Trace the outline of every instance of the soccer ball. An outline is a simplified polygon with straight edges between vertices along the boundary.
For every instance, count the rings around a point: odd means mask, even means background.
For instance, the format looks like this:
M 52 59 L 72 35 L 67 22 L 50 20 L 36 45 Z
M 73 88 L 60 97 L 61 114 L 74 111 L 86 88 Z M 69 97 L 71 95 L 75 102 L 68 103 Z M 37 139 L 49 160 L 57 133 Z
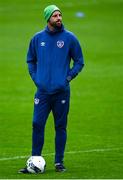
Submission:
M 45 171 L 46 163 L 43 157 L 41 156 L 31 156 L 27 161 L 27 170 L 31 173 L 43 173 Z

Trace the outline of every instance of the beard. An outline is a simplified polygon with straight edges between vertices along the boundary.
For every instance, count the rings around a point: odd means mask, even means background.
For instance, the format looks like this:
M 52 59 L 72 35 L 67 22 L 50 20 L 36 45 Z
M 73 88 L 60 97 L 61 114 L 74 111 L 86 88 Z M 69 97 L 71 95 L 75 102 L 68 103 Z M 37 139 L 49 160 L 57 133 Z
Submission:
M 49 21 L 49 23 L 53 28 L 57 29 L 61 29 L 62 25 L 62 22 L 61 21 L 57 21 L 55 22 Z

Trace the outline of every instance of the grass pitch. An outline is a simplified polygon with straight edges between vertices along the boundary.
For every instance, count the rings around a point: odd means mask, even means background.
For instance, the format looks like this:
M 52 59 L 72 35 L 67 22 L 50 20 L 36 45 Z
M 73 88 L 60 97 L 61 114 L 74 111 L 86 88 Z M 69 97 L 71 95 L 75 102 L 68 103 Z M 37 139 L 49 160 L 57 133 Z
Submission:
M 30 39 L 34 33 L 41 30 L 46 24 L 43 18 L 43 8 L 52 2 L 45 0 L 40 1 L 18 0 L 19 1 L 0 0 L 0 20 L 1 24 L 0 29 L 0 179 L 60 179 L 85 179 L 99 179 L 103 178 L 108 179 L 123 179 L 122 167 L 123 161 L 123 97 L 122 93 L 123 89 L 123 64 L 122 60 L 123 40 L 122 32 L 123 26 L 122 20 L 123 14 L 123 4 L 122 0 L 85 0 L 77 1 L 73 0 L 63 1 L 57 1 L 53 0 L 52 3 L 58 5 L 63 12 L 63 20 L 65 27 L 69 30 L 74 32 L 82 45 L 85 62 L 85 67 L 78 77 L 71 82 L 71 104 L 68 123 L 68 138 L 65 156 L 65 165 L 68 170 L 64 173 L 58 173 L 54 172 L 54 144 L 54 128 L 52 115 L 50 115 L 46 125 L 45 142 L 43 154 L 47 163 L 46 173 L 37 175 L 23 175 L 17 173 L 20 168 L 24 167 L 28 156 L 31 154 L 31 127 L 33 104 L 33 95 L 36 90 L 28 74 L 26 63 L 26 53 Z M 85 15 L 81 17 L 75 17 L 78 12 Z

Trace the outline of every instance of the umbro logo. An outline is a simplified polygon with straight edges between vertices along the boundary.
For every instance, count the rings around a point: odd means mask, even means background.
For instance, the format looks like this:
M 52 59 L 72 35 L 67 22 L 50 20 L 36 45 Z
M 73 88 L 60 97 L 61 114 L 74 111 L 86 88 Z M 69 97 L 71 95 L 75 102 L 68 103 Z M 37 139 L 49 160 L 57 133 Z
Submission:
M 41 46 L 45 46 L 45 42 L 42 41 L 40 44 Z

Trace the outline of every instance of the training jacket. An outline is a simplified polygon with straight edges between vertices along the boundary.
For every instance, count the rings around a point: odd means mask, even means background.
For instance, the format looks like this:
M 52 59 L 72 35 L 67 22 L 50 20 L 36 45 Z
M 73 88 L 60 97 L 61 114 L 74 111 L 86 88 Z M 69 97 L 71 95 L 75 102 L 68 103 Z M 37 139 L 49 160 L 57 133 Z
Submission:
M 64 29 L 64 27 L 62 24 L 62 28 L 53 32 L 49 30 L 48 26 L 42 31 L 35 34 L 30 43 L 27 55 L 27 61 L 29 72 L 31 76 L 32 79 L 37 87 L 42 93 L 51 94 L 55 93 L 59 91 L 65 90 L 70 87 L 69 86 L 69 81 L 76 77 L 77 75 L 81 70 L 84 65 L 83 57 L 81 48 L 79 43 L 77 39 L 74 34 Z M 71 68 L 70 67 L 71 58 L 73 60 L 73 64 Z

